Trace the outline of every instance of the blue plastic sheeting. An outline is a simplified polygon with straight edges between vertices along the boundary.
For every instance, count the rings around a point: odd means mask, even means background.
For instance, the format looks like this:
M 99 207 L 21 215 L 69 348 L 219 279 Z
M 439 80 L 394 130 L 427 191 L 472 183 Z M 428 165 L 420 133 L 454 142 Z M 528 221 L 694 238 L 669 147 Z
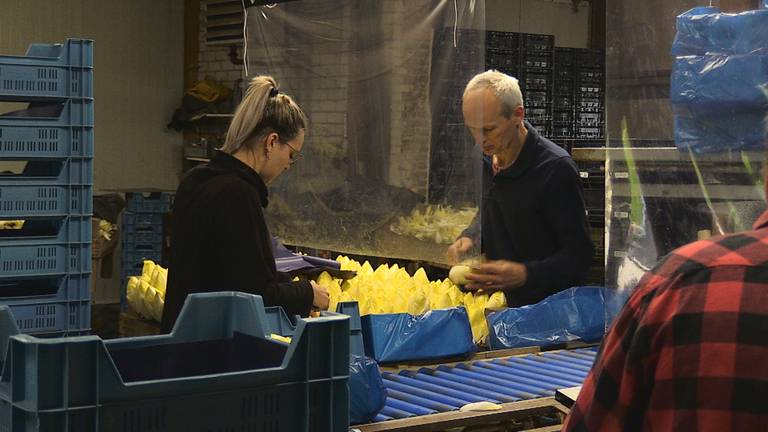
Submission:
M 423 368 L 418 371 L 402 371 L 398 373 L 383 373 L 383 381 L 389 395 L 384 408 L 374 419 L 375 423 L 396 418 L 406 418 L 456 410 L 466 403 L 483 401 L 502 403 L 551 396 L 557 389 L 581 385 L 596 355 L 596 348 L 576 349 L 489 360 L 482 360 L 450 366 L 441 366 L 434 368 Z
M 450 308 L 448 309 L 434 310 L 418 316 L 407 314 L 375 314 L 362 317 L 362 328 L 366 354 L 379 362 L 391 362 L 434 359 L 449 357 L 465 356 L 474 352 L 476 348 L 473 342 L 471 329 L 467 313 L 464 308 Z
M 491 349 L 497 349 L 534 346 L 545 346 L 577 340 L 590 341 L 600 340 L 610 322 L 618 313 L 628 297 L 629 292 L 612 290 L 599 287 L 574 287 L 551 296 L 534 305 L 512 308 L 491 314 L 487 317 L 490 332 L 489 343 Z
M 765 111 L 768 103 L 764 89 L 768 89 L 768 55 L 709 55 L 677 57 L 671 79 L 671 90 L 670 97 L 676 114 L 684 116 L 720 115 L 734 112 Z
M 350 420 L 350 424 L 359 424 L 371 422 L 384 407 L 387 396 L 387 391 L 384 386 L 379 368 L 376 362 L 369 358 L 362 356 L 351 355 L 349 368 Z
M 674 56 L 701 55 L 709 53 L 738 54 L 744 54 L 760 52 L 768 53 L 768 9 L 763 9 L 743 12 L 738 14 L 727 14 L 714 7 L 698 7 L 688 11 L 677 17 L 677 33 L 671 51 Z
M 735 114 L 725 112 L 719 115 L 692 117 L 675 116 L 675 142 L 677 147 L 684 151 L 690 148 L 693 152 L 698 154 L 731 150 L 763 150 L 765 146 L 764 131 L 764 121 L 765 109 L 761 112 L 744 113 Z

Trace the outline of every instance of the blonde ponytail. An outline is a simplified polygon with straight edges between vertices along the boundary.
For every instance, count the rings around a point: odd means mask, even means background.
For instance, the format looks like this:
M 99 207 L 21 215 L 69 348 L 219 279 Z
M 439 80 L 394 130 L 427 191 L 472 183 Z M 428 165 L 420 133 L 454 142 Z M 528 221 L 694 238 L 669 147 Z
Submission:
M 307 119 L 303 111 L 293 100 L 290 96 L 279 92 L 276 80 L 270 76 L 257 76 L 252 79 L 244 97 L 235 112 L 226 135 L 225 143 L 221 150 L 229 154 L 233 154 L 244 147 L 252 145 L 258 141 L 253 139 L 263 137 L 275 131 L 283 141 L 289 141 L 295 138 L 301 130 L 306 129 Z

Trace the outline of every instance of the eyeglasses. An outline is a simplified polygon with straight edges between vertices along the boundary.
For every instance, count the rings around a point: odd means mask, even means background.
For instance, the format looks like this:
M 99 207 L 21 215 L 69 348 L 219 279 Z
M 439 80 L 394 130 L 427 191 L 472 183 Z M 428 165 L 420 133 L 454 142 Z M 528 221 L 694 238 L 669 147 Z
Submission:
M 291 151 L 289 158 L 291 163 L 295 163 L 296 162 L 302 158 L 300 151 L 296 149 L 287 142 L 283 142 L 283 144 L 287 145 Z

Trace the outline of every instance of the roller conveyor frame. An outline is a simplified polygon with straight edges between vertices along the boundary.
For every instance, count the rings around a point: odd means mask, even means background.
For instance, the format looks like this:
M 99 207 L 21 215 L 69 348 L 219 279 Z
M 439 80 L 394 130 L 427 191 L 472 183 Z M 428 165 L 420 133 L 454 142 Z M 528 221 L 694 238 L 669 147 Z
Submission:
M 390 431 L 437 431 L 458 427 L 489 425 L 500 422 L 520 421 L 538 416 L 555 416 L 563 420 L 569 409 L 553 398 L 554 390 L 580 385 L 587 373 L 598 347 L 575 343 L 573 348 L 549 351 L 541 351 L 537 349 L 516 349 L 482 353 L 466 361 L 425 366 L 381 367 L 389 395 L 385 411 L 393 415 L 383 414 L 383 417 L 401 417 L 349 428 L 365 432 Z M 457 407 L 470 402 L 477 402 L 478 397 L 501 405 L 501 410 L 480 412 L 460 412 Z M 537 431 L 560 430 L 561 424 L 535 429 Z

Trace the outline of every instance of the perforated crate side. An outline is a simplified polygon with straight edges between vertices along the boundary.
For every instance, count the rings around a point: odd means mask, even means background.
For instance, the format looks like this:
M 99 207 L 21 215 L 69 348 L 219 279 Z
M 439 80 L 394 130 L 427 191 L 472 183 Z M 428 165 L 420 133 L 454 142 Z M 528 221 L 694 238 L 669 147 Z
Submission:
M 78 215 L 92 215 L 92 185 L 51 185 L 35 182 L 14 182 L 10 184 L 0 184 L 0 214 L 8 218 L 15 218 Z
M 78 126 L 21 126 L 7 125 L 0 116 L 0 159 L 66 158 L 71 157 L 93 157 L 94 136 L 92 127 Z
M 9 101 L 22 101 L 73 98 L 93 98 L 93 40 L 69 39 L 63 44 L 31 44 L 25 56 L 0 56 L 0 100 Z

